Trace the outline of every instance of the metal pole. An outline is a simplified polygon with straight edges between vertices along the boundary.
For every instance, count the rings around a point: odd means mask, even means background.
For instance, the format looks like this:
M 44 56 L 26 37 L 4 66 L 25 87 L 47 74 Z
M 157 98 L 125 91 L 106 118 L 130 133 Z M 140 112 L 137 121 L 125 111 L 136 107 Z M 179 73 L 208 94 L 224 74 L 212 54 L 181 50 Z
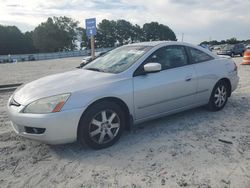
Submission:
M 95 44 L 94 37 L 92 34 L 91 39 L 91 52 L 92 60 L 95 59 Z

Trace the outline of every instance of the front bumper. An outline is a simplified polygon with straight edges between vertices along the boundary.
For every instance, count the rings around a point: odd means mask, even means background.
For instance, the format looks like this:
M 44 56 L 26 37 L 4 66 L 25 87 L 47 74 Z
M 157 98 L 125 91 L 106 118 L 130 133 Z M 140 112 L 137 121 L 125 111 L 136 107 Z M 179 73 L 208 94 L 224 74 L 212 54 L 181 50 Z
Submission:
M 69 143 L 73 142 L 77 140 L 77 132 L 78 124 L 84 109 L 76 109 L 58 112 L 57 113 L 41 114 L 32 114 L 20 113 L 20 110 L 24 107 L 22 106 L 18 107 L 14 106 L 9 106 L 9 102 L 7 108 L 9 118 L 11 121 L 12 126 L 16 133 L 21 136 L 39 141 L 50 144 L 62 144 Z M 41 128 L 46 130 L 41 134 L 33 133 L 29 133 L 26 128 L 28 127 L 35 128 Z

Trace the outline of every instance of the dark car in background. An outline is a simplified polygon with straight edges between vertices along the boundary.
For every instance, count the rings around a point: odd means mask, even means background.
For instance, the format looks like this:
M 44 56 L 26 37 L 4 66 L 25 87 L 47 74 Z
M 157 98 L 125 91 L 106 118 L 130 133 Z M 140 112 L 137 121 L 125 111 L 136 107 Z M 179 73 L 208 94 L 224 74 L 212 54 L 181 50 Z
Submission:
M 237 55 L 243 56 L 244 50 L 245 52 L 245 48 L 244 44 L 236 44 L 232 45 L 228 44 L 228 45 L 223 46 L 220 51 L 217 52 L 218 55 L 228 55 L 232 57 L 236 56 Z

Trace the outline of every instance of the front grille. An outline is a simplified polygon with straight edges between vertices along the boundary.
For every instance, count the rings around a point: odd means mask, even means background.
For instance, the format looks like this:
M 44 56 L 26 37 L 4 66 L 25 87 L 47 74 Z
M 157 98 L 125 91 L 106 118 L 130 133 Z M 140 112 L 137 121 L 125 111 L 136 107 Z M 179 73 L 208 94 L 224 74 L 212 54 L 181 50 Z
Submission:
M 22 105 L 17 102 L 12 98 L 9 104 L 9 106 L 14 106 L 18 107 Z

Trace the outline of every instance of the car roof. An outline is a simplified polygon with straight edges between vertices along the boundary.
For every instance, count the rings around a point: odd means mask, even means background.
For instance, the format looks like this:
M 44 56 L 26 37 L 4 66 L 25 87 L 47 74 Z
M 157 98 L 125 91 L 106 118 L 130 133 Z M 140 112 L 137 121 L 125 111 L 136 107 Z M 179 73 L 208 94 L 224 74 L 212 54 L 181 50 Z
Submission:
M 189 43 L 174 41 L 149 41 L 151 42 L 146 42 L 134 43 L 126 45 L 124 46 L 149 46 L 153 47 L 167 45 L 182 45 L 198 49 L 206 53 L 215 58 L 217 58 L 219 57 L 208 50 L 204 48 L 199 46 L 193 45 Z
M 193 47 L 197 48 L 197 46 L 195 45 L 191 45 L 193 44 L 183 42 L 175 41 L 149 41 L 151 42 L 146 42 L 134 43 L 126 45 L 124 46 L 149 46 L 154 47 L 160 45 L 181 45 Z
M 150 41 L 146 42 L 142 42 L 129 44 L 126 46 L 153 46 L 151 47 L 163 44 L 171 44 L 169 45 L 174 44 L 180 44 L 178 45 L 182 44 L 186 44 L 187 46 L 187 43 L 180 42 L 174 41 Z
M 128 46 L 155 46 L 166 43 L 169 43 L 171 41 L 151 41 L 149 42 L 142 42 L 136 43 L 128 44 Z

